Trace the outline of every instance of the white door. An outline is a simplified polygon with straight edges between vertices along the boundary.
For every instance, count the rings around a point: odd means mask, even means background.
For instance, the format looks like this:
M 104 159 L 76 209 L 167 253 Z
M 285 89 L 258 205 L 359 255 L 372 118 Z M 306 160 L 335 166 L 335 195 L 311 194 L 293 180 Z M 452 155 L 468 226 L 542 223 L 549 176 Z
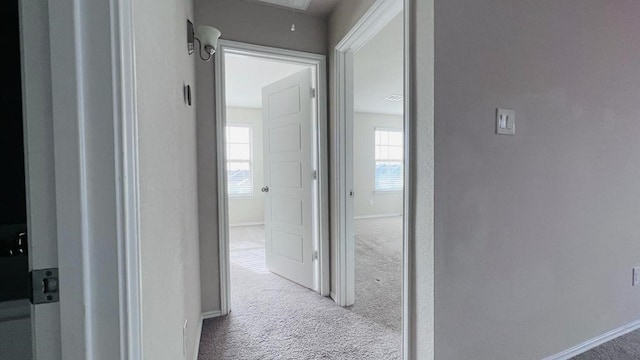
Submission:
M 26 219 L 19 219 L 15 224 L 7 225 L 6 219 L 0 219 L 0 242 L 4 242 L 0 262 L 0 292 L 8 290 L 0 299 L 10 301 L 0 301 L 0 359 L 41 360 L 61 360 L 60 317 L 59 303 L 48 300 L 34 300 L 39 305 L 33 305 L 29 300 L 29 271 L 58 268 L 55 181 L 53 150 L 53 128 L 51 98 L 51 68 L 49 54 L 49 14 L 47 1 L 19 0 L 19 9 L 14 16 L 19 17 L 22 100 L 24 155 L 13 148 L 3 155 L 10 157 L 25 156 L 25 189 Z M 51 286 L 44 295 L 55 297 L 56 292 L 53 283 L 48 282 Z M 23 236 L 16 235 L 25 232 L 27 249 L 24 248 Z M 16 292 L 17 286 L 25 291 Z M 19 91 L 19 87 L 13 87 L 14 91 Z M 14 173 L 5 175 L 18 177 Z M 7 245 L 15 248 L 9 251 Z M 5 188 L 4 192 L 12 190 Z
M 40 49 L 49 48 L 49 9 L 46 1 L 36 1 L 20 0 L 20 9 L 23 97 L 23 108 L 27 193 L 27 213 L 29 257 L 29 271 L 58 268 L 58 255 L 57 236 L 53 130 L 53 113 L 51 101 L 51 68 L 49 56 L 43 56 Z M 60 302 L 44 303 L 30 305 L 32 344 L 31 352 L 34 360 L 56 360 L 62 358 L 60 324 Z
M 312 106 L 311 69 L 307 69 L 262 88 L 263 111 L 265 182 L 262 191 L 266 193 L 265 206 L 266 267 L 272 272 L 306 287 L 314 289 L 313 240 L 313 175 Z

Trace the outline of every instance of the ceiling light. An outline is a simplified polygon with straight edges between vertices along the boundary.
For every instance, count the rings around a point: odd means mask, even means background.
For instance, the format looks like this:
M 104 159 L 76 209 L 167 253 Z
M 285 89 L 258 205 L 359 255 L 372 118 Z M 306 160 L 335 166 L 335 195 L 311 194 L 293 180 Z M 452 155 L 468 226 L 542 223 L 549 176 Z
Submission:
M 403 95 L 397 94 L 391 94 L 385 98 L 385 100 L 390 101 L 399 102 L 403 100 Z

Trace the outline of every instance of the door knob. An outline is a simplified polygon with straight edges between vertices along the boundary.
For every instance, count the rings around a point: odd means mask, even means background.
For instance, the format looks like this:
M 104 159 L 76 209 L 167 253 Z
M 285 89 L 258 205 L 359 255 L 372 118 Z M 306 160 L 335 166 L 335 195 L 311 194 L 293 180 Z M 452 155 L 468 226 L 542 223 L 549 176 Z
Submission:
M 268 186 L 264 186 L 261 188 L 261 192 L 266 193 L 270 192 L 269 191 L 269 187 Z

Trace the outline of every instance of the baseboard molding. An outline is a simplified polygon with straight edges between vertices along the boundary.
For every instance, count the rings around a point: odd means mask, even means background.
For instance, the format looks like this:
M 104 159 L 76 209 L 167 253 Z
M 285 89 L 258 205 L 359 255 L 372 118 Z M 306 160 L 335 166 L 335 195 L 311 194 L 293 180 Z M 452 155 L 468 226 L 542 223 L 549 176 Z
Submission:
M 220 310 L 216 310 L 214 311 L 204 312 L 202 315 L 203 319 L 208 319 L 213 318 L 220 317 L 222 314 Z
M 250 226 L 255 226 L 264 225 L 264 222 L 249 222 L 245 223 L 241 223 L 233 224 L 229 224 L 229 227 L 233 227 Z
M 198 328 L 196 336 L 195 350 L 194 353 L 194 360 L 198 360 L 199 351 L 199 347 L 201 338 L 203 325 L 203 320 L 204 322 L 203 316 L 200 316 Z
M 355 220 L 368 219 L 382 218 L 391 217 L 395 217 L 402 216 L 402 214 L 401 213 L 397 213 L 395 214 L 388 214 L 376 215 L 356 216 L 354 218 Z
M 567 360 L 590 350 L 609 341 L 613 340 L 635 330 L 640 329 L 640 320 L 638 320 L 606 333 L 560 353 L 545 358 L 542 360 Z
M 194 360 L 198 360 L 200 340 L 201 340 L 203 326 L 204 320 L 221 316 L 221 311 L 217 310 L 215 311 L 211 311 L 202 313 L 199 320 L 199 324 L 197 333 L 196 338 L 195 348 L 194 355 Z

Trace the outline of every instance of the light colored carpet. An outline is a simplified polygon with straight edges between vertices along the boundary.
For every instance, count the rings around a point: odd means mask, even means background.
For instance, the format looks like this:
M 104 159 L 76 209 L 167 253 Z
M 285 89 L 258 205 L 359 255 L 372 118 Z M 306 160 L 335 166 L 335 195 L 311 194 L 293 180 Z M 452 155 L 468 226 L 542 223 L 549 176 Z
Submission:
M 356 304 L 349 308 L 340 308 L 332 300 L 264 270 L 262 227 L 231 228 L 232 296 L 232 311 L 229 316 L 206 320 L 203 327 L 199 356 L 199 360 L 231 359 L 401 359 L 401 354 L 401 218 L 356 220 Z
M 573 358 L 572 360 L 640 360 L 640 330 L 635 331 L 613 340 L 589 351 Z

